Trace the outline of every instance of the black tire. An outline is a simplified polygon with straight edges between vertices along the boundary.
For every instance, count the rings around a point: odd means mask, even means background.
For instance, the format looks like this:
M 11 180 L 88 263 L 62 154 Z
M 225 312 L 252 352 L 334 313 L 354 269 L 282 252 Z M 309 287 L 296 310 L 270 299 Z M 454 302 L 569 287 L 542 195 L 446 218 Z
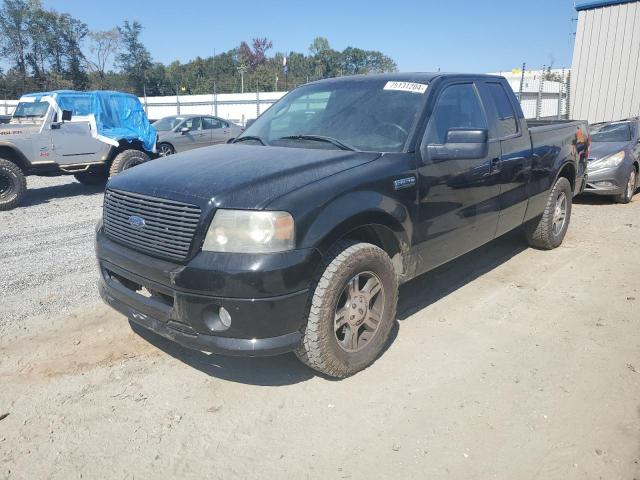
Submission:
M 85 185 L 92 186 L 104 185 L 108 179 L 108 174 L 105 168 L 98 170 L 91 170 L 74 174 L 75 179 L 79 182 Z
M 632 165 L 628 173 L 627 177 L 627 182 L 624 189 L 623 193 L 615 197 L 615 201 L 622 204 L 627 204 L 631 202 L 635 193 L 638 183 L 636 167 Z
M 150 159 L 148 155 L 142 151 L 130 149 L 132 150 L 126 150 L 120 153 L 114 158 L 109 171 L 109 175 L 110 177 L 118 174 L 125 170 L 146 162 Z
M 0 211 L 11 210 L 20 204 L 26 193 L 26 178 L 20 168 L 12 162 L 4 159 L 0 159 Z
M 171 145 L 168 143 L 163 143 L 165 142 L 158 144 L 158 153 L 160 157 L 164 157 L 175 154 L 175 148 Z
M 398 294 L 398 280 L 390 258 L 383 250 L 371 244 L 345 241 L 338 243 L 328 256 L 323 268 L 312 287 L 307 326 L 300 346 L 296 351 L 297 358 L 313 369 L 332 377 L 345 378 L 371 365 L 383 351 L 387 343 L 395 319 Z M 355 281 L 362 282 L 357 289 L 358 293 L 366 294 L 369 281 L 382 285 L 377 294 L 371 295 L 371 300 L 364 299 L 360 305 L 366 313 L 349 300 L 349 285 L 355 285 Z M 352 351 L 348 351 L 346 345 L 351 343 L 346 333 L 356 331 L 355 342 L 361 345 Z M 345 301 L 345 306 L 339 310 L 346 313 L 340 317 L 342 326 L 336 329 L 337 316 L 336 310 L 341 301 Z M 363 319 L 354 318 L 350 313 L 359 311 Z M 375 323 L 376 327 L 372 332 L 368 324 Z M 370 314 L 374 314 L 380 321 L 374 322 Z M 348 310 L 352 304 L 355 310 Z
M 525 231 L 528 242 L 532 247 L 548 250 L 556 248 L 561 244 L 566 234 L 570 221 L 572 206 L 572 198 L 573 194 L 569 181 L 563 177 L 559 177 L 550 192 L 544 212 L 540 218 L 530 221 L 525 227 Z M 564 198 L 564 215 L 561 226 L 557 223 L 559 218 L 556 212 Z

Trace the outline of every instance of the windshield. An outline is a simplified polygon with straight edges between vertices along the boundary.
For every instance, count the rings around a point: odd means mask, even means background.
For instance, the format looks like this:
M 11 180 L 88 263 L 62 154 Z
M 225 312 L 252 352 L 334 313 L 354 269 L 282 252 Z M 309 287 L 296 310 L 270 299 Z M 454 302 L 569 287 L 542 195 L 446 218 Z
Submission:
M 593 127 L 591 135 L 591 142 L 626 142 L 631 141 L 631 126 L 629 122 L 622 122 L 624 123 L 606 124 Z
M 45 101 L 36 101 L 34 102 L 20 102 L 17 106 L 13 115 L 14 118 L 41 118 L 45 116 L 47 112 L 49 107 L 49 103 Z
M 180 123 L 185 119 L 182 117 L 170 116 L 172 117 L 166 117 L 156 121 L 152 124 L 154 128 L 158 131 L 168 131 L 172 130 Z
M 241 137 L 253 137 L 254 142 L 272 145 L 311 148 L 351 148 L 364 151 L 397 152 L 402 150 L 424 102 L 427 85 L 423 83 L 393 82 L 373 78 L 369 79 L 324 82 L 299 87 L 284 97 L 270 108 L 251 125 Z

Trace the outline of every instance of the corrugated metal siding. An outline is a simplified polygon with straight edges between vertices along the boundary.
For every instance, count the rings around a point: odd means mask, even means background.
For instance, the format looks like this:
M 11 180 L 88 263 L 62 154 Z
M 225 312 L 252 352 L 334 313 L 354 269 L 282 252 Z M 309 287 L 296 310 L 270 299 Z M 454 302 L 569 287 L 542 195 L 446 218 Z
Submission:
M 585 119 L 592 123 L 622 119 L 640 115 L 640 1 L 580 11 L 577 30 L 572 69 L 571 118 Z

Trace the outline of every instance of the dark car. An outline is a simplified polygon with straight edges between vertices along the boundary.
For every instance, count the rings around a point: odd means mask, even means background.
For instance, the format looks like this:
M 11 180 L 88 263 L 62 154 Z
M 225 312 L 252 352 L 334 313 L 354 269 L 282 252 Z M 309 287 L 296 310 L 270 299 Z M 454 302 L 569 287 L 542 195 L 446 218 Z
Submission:
M 346 377 L 370 365 L 383 351 L 395 320 L 398 285 L 480 246 L 522 225 L 530 245 L 547 250 L 560 246 L 568 227 L 574 193 L 582 191 L 586 165 L 589 126 L 584 122 L 538 122 L 529 126 L 508 83 L 500 76 L 398 73 L 381 75 L 344 77 L 307 84 L 292 91 L 263 113 L 233 144 L 200 149 L 141 166 L 111 179 L 105 194 L 103 221 L 97 228 L 96 249 L 101 273 L 100 290 L 104 300 L 135 323 L 190 348 L 231 355 L 271 355 L 294 351 L 305 364 L 330 376 Z
M 588 167 L 588 181 L 584 193 L 614 196 L 619 203 L 630 203 L 637 189 L 640 167 L 640 119 L 634 119 L 623 121 L 592 125 L 591 146 Z

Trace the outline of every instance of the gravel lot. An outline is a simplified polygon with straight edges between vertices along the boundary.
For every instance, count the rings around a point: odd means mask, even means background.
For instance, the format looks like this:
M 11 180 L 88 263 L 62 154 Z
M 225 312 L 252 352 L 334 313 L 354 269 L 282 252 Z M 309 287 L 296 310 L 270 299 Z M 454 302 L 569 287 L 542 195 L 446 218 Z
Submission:
M 28 191 L 25 203 L 15 210 L 0 213 L 0 256 L 2 263 L 0 274 L 0 297 L 2 301 L 2 314 L 0 318 L 0 335 L 7 331 L 8 327 L 18 325 L 34 316 L 59 314 L 77 308 L 85 302 L 95 302 L 98 298 L 96 290 L 96 271 L 93 248 L 93 232 L 101 212 L 103 188 L 87 187 L 77 182 L 72 176 L 51 178 L 41 177 L 28 177 Z
M 640 244 L 640 198 L 630 205 L 616 205 L 602 199 L 579 201 L 564 245 L 548 253 L 526 248 L 517 232 L 509 235 L 401 287 L 398 323 L 389 349 L 375 365 L 353 377 L 339 382 L 316 376 L 289 355 L 265 359 L 233 359 L 184 350 L 148 332 L 133 332 L 124 318 L 98 302 L 92 238 L 101 203 L 101 193 L 66 179 L 30 179 L 28 205 L 0 216 L 0 478 L 278 478 L 625 479 L 640 479 Z

